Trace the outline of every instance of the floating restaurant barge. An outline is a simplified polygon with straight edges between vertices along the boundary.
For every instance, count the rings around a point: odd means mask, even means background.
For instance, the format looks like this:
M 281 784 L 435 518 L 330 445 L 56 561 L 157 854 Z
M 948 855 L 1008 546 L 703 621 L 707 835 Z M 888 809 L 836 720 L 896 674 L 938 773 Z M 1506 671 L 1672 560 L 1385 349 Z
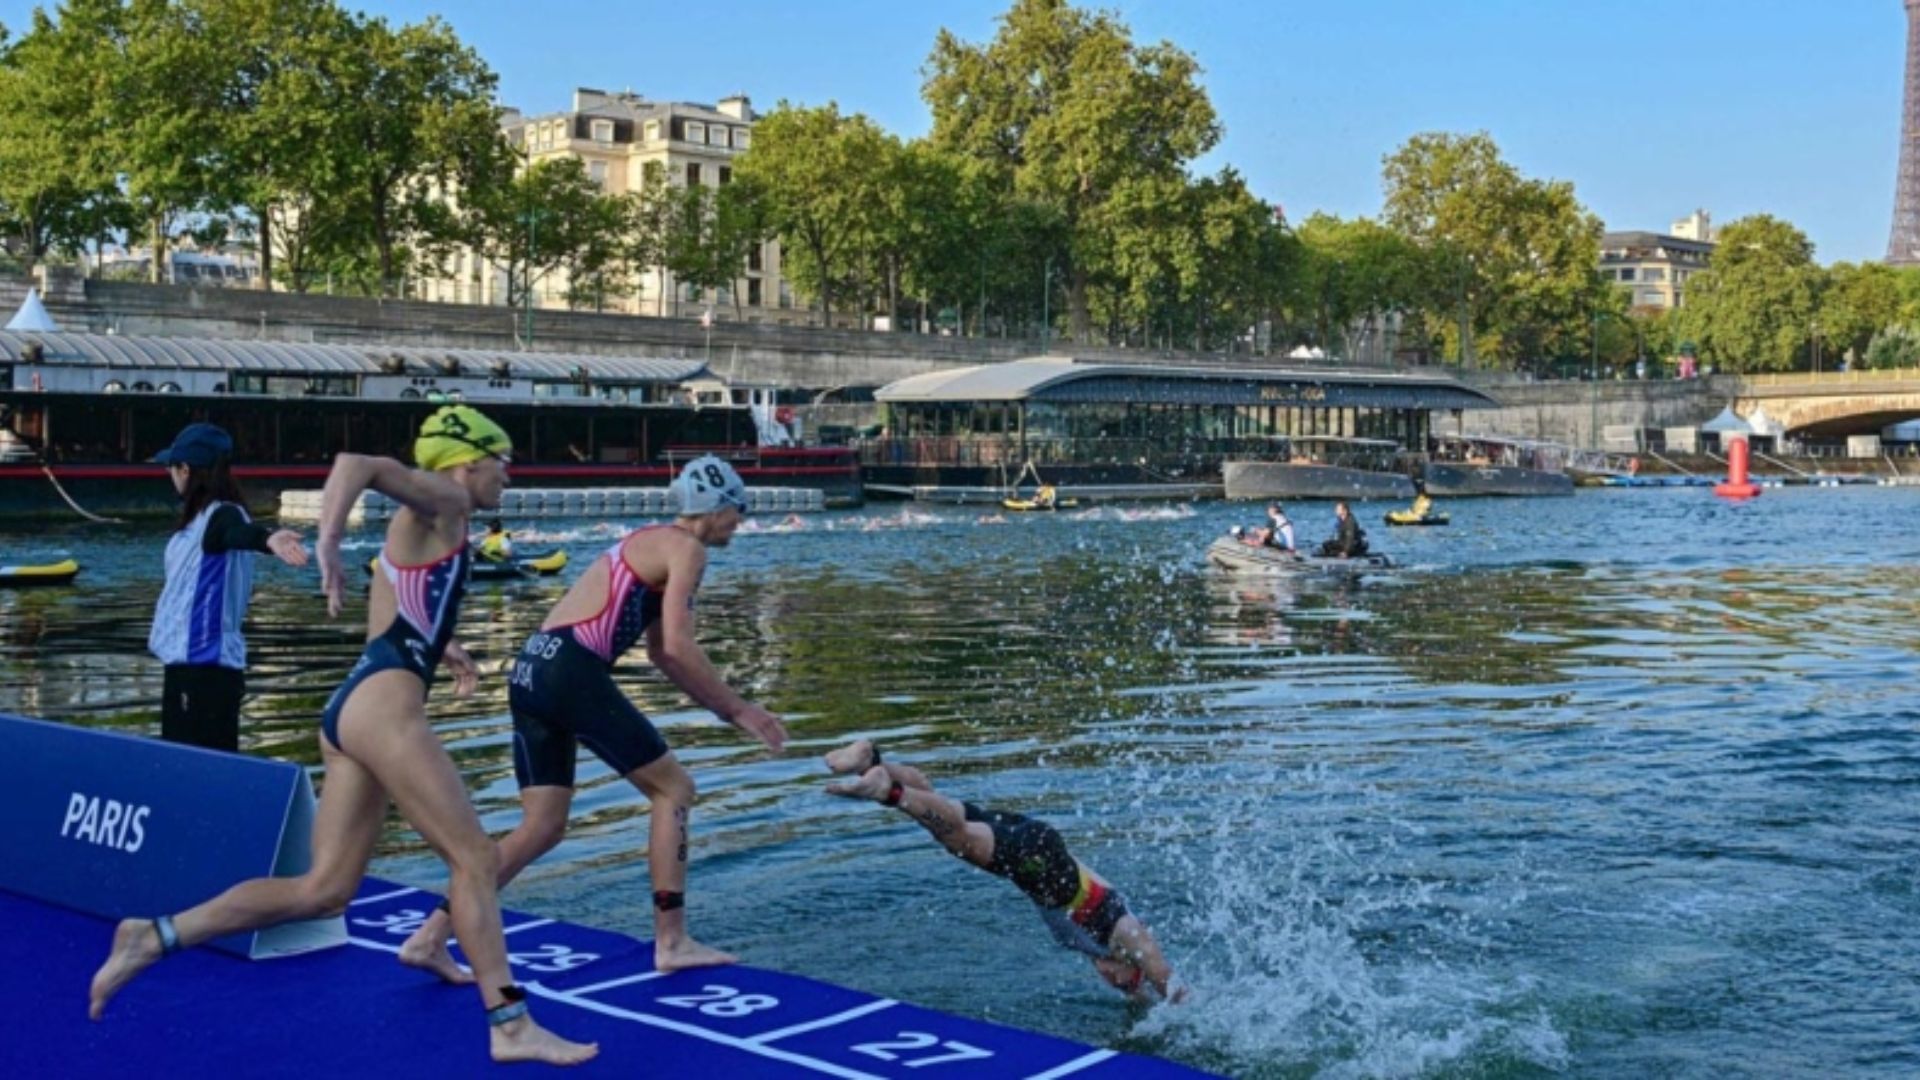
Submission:
M 147 463 L 185 424 L 202 419 L 222 425 L 235 437 L 236 474 L 256 508 L 271 510 L 283 490 L 321 487 L 335 452 L 383 453 L 407 460 L 420 421 L 442 401 L 458 400 L 484 409 L 507 429 L 515 442 L 514 483 L 547 488 L 659 487 L 668 484 L 677 460 L 709 450 L 732 459 L 749 486 L 820 489 L 834 505 L 860 501 L 859 468 L 851 449 L 761 447 L 756 419 L 744 404 L 691 405 L 682 384 L 706 375 L 705 364 L 689 360 L 368 345 L 337 345 L 0 331 L 0 514 L 71 515 L 61 491 L 91 512 L 118 514 L 171 512 L 177 503 L 162 466 Z
M 1390 494 L 1410 489 L 1429 442 L 1432 411 L 1496 407 L 1496 401 L 1445 376 L 1385 371 L 1175 366 L 1083 362 L 1063 357 L 1042 357 L 914 376 L 888 385 L 875 394 L 888 410 L 883 436 L 861 443 L 868 493 L 942 501 L 982 501 L 998 498 L 1033 465 L 1045 482 L 1071 494 L 1116 497 L 1219 495 L 1247 498 Z M 1329 460 L 1329 447 L 1365 446 L 1368 461 Z

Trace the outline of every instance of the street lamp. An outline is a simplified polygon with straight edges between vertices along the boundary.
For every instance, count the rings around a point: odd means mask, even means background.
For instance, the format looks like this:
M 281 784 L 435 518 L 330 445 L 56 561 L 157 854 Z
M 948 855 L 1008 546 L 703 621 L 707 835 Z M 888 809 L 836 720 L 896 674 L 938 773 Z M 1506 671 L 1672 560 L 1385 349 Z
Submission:
M 1050 350 L 1050 296 L 1051 268 L 1055 258 L 1050 254 L 1046 259 L 1043 274 L 1043 304 L 1042 337 L 1042 355 L 1047 354 Z

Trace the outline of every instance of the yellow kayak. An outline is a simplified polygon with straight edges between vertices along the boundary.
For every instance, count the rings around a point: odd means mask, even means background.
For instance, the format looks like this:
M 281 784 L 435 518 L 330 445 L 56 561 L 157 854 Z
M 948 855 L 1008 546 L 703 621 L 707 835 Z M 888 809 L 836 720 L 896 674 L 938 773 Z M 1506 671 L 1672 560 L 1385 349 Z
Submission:
M 1044 503 L 1036 499 L 1004 498 L 1001 503 L 1004 509 L 1017 512 L 1045 512 L 1075 508 L 1079 505 L 1077 499 L 1071 498 L 1057 499 L 1049 503 Z
M 70 558 L 56 563 L 36 565 L 0 566 L 0 587 L 18 587 L 65 584 L 71 582 L 78 574 L 80 567 L 76 561 Z
M 1388 525 L 1419 526 L 1436 526 L 1449 524 L 1450 515 L 1444 512 L 1435 513 L 1431 512 L 1423 515 L 1416 514 L 1410 510 L 1387 511 L 1385 518 Z

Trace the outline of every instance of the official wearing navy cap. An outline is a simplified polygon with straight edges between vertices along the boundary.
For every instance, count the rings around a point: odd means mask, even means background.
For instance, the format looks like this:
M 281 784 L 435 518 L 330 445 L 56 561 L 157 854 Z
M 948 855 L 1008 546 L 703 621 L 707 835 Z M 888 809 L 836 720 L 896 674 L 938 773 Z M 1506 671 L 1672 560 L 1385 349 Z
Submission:
M 230 434 L 215 424 L 202 422 L 189 425 L 152 460 L 167 465 L 170 480 L 183 501 L 181 517 L 165 551 L 165 579 L 149 639 L 149 648 L 164 665 L 161 733 L 164 740 L 236 752 L 247 654 L 241 627 L 250 601 L 254 553 L 270 553 L 292 566 L 305 566 L 308 556 L 298 533 L 284 529 L 274 531 L 252 522 L 231 468 L 234 445 Z
M 232 437 L 223 429 L 213 423 L 200 422 L 189 425 L 179 433 L 171 446 L 157 454 L 152 460 L 162 464 L 206 468 L 211 468 L 218 459 L 231 456 L 233 449 Z

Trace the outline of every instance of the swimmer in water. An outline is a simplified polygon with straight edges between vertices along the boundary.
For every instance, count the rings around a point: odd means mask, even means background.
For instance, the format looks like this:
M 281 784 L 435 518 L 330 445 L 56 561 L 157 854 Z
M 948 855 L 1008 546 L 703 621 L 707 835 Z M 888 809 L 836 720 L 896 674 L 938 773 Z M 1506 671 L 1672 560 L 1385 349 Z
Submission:
M 872 800 L 906 813 L 955 856 L 1013 883 L 1032 900 L 1060 946 L 1086 955 L 1104 980 L 1130 996 L 1151 1001 L 1149 989 L 1162 999 L 1182 1000 L 1182 988 L 1169 989 L 1172 972 L 1153 936 L 1111 885 L 1073 857 L 1059 833 L 1048 824 L 1014 813 L 989 809 L 940 796 L 919 769 L 882 760 L 878 746 L 866 739 L 828 753 L 824 759 L 830 771 L 858 779 L 828 785 L 827 792 L 841 797 Z

